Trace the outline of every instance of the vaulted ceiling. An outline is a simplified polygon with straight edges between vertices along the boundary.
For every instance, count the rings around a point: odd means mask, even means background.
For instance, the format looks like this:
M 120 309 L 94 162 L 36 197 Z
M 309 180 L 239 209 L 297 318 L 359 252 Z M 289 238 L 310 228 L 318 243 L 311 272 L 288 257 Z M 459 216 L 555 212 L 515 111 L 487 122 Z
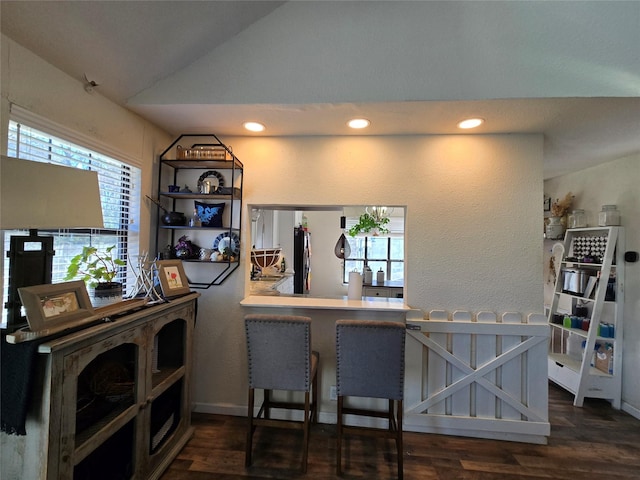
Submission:
M 1 1 L 1 32 L 84 84 L 84 76 L 100 85 L 94 90 L 174 134 L 215 132 L 220 135 L 246 135 L 241 122 L 254 119 L 268 125 L 263 135 L 353 135 L 344 124 L 352 116 L 365 116 L 373 122 L 365 135 L 460 134 L 454 124 L 468 116 L 481 116 L 487 121 L 475 133 L 544 133 L 544 174 L 547 178 L 640 152 L 640 2 L 519 2 L 289 1 Z

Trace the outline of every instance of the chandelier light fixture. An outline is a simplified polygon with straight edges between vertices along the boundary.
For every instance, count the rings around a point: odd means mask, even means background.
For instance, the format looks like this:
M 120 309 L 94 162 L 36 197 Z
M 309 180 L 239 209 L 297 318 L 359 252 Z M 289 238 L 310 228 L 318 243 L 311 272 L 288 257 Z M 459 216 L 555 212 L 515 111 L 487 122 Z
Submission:
M 381 206 L 370 206 L 372 207 L 366 206 L 365 210 L 377 223 L 385 219 L 389 218 L 390 214 L 395 210 L 391 207 Z

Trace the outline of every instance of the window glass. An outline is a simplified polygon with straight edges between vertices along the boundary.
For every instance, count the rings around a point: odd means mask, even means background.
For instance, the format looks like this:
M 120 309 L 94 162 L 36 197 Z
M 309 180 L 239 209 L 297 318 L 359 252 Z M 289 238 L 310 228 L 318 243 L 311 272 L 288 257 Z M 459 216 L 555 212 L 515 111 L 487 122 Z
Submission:
M 398 281 L 402 282 L 404 279 L 404 266 L 403 262 L 391 262 L 390 265 L 391 270 L 390 275 L 387 276 L 390 281 Z
M 373 279 L 376 280 L 376 274 L 381 268 L 385 275 L 385 281 L 403 281 L 404 277 L 404 238 L 397 236 L 390 237 L 382 236 L 364 236 L 360 237 L 347 237 L 351 250 L 351 254 L 349 258 L 344 260 L 343 282 L 348 283 L 349 272 L 356 270 L 361 273 L 366 265 L 373 271 Z
M 367 255 L 366 255 L 368 259 L 388 259 L 388 253 L 389 239 L 380 237 L 368 237 L 368 246 Z
M 83 246 L 91 245 L 101 249 L 113 245 L 117 245 L 117 256 L 125 261 L 132 255 L 137 255 L 139 250 L 138 240 L 139 208 L 141 173 L 140 169 L 119 160 L 57 137 L 12 120 L 9 123 L 7 155 L 18 158 L 89 170 L 97 171 L 99 183 L 104 222 L 104 229 L 92 230 L 39 231 L 39 235 L 50 235 L 54 237 L 54 250 L 52 280 L 54 284 L 63 281 L 71 258 L 81 252 Z M 4 231 L 4 252 L 3 305 L 7 298 L 9 268 L 6 253 L 9 248 L 9 237 L 21 232 Z M 126 280 L 127 270 L 123 266 L 117 280 L 123 283 L 124 291 L 127 292 L 127 284 L 133 285 L 133 279 Z M 3 309 L 2 325 L 6 325 L 6 309 Z
M 347 237 L 351 251 L 350 258 L 354 259 L 361 258 L 365 258 L 365 237 Z
M 390 237 L 390 259 L 395 260 L 404 261 L 404 238 L 400 237 Z

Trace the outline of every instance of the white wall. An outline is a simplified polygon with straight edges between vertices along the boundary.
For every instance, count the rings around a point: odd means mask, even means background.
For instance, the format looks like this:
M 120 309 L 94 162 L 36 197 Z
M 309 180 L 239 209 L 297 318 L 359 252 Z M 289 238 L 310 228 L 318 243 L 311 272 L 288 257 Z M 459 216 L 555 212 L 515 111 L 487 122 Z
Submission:
M 492 136 L 348 137 L 260 138 L 224 138 L 245 165 L 244 205 L 351 205 L 374 204 L 406 205 L 407 283 L 405 298 L 409 305 L 423 309 L 514 311 L 525 313 L 542 312 L 542 208 L 542 137 L 537 135 Z M 248 279 L 250 244 L 243 243 L 241 256 L 245 272 L 232 275 L 222 286 L 205 292 L 200 303 L 195 364 L 198 378 L 194 394 L 199 410 L 243 412 L 238 406 L 246 404 L 246 368 L 242 316 L 250 310 L 239 306 Z M 310 314 L 314 320 L 314 338 L 323 341 L 331 336 L 335 314 L 314 310 L 298 314 Z M 338 231 L 327 234 L 325 244 L 318 244 L 323 234 L 313 227 L 313 215 L 307 212 L 313 236 L 313 250 L 334 248 Z M 325 367 L 321 397 L 327 398 L 332 369 Z M 250 231 L 250 214 L 244 211 L 244 232 Z M 288 188 L 272 188 L 280 184 L 285 174 Z M 325 411 L 334 407 L 328 403 L 321 406 Z
M 394 204 L 407 206 L 407 302 L 415 306 L 428 309 L 452 306 L 474 309 L 514 309 L 537 312 L 541 309 L 542 287 L 540 283 L 542 256 L 532 250 L 541 246 L 542 150 L 542 137 L 535 135 L 459 136 L 240 138 L 226 138 L 245 165 L 245 203 L 258 204 L 331 205 Z M 292 188 L 275 189 L 262 187 L 271 178 L 280 178 L 284 171 Z
M 6 155 L 7 128 L 11 103 L 15 104 L 29 111 L 108 146 L 111 153 L 119 153 L 142 168 L 142 193 L 151 195 L 155 188 L 156 174 L 154 168 L 157 156 L 173 140 L 166 133 L 137 115 L 113 103 L 96 92 L 89 94 L 84 91 L 84 83 L 79 79 L 74 79 L 47 63 L 7 37 L 3 34 L 1 38 L 0 127 L 0 151 Z M 140 247 L 144 250 L 149 248 L 150 218 L 155 217 L 148 201 L 141 201 Z
M 406 302 L 420 309 L 515 311 L 525 314 L 542 311 L 542 214 L 540 206 L 542 195 L 542 135 L 457 136 L 250 138 L 224 138 L 245 165 L 243 236 L 250 231 L 251 223 L 246 204 L 362 205 L 367 204 L 406 205 Z M 8 103 L 12 101 L 43 116 L 97 138 L 141 159 L 144 170 L 143 193 L 152 193 L 154 157 L 172 140 L 144 121 L 96 95 L 88 96 L 81 85 L 4 37 L 2 41 L 2 141 L 5 146 Z M 243 414 L 246 403 L 246 365 L 242 317 L 249 309 L 240 308 L 248 276 L 250 244 L 242 244 L 242 268 L 219 286 L 202 291 L 196 328 L 194 397 L 199 409 Z M 339 313 L 311 311 L 314 321 L 314 342 L 319 349 L 330 352 L 333 323 Z M 322 359 L 329 365 L 322 381 L 322 398 L 328 399 L 332 357 Z M 143 232 L 148 240 L 150 208 L 143 202 Z M 327 232 L 325 244 L 332 249 L 337 239 L 336 232 Z M 334 404 L 323 402 L 322 410 L 334 409 Z M 321 247 L 314 238 L 314 249 Z
M 306 213 L 311 234 L 311 255 L 310 259 L 311 273 L 311 287 L 310 292 L 312 296 L 321 297 L 342 296 L 347 294 L 347 288 L 342 282 L 342 261 L 335 256 L 334 251 L 335 245 L 342 231 L 340 227 L 340 221 L 341 211 L 310 211 Z
M 604 204 L 616 204 L 621 213 L 621 224 L 625 228 L 626 244 L 626 251 L 640 251 L 640 153 L 573 173 L 544 181 L 544 192 L 552 198 L 563 198 L 569 191 L 576 195 L 572 207 L 586 210 L 588 226 L 598 226 L 597 215 Z M 622 394 L 623 408 L 640 418 L 640 345 L 640 262 L 632 263 L 626 262 L 625 267 L 624 341 Z M 550 303 L 549 293 L 553 290 L 546 285 L 545 290 L 545 303 Z M 545 242 L 545 249 L 549 250 L 553 242 Z M 547 279 L 545 262 L 545 281 Z M 544 256 L 548 258 L 548 250 Z

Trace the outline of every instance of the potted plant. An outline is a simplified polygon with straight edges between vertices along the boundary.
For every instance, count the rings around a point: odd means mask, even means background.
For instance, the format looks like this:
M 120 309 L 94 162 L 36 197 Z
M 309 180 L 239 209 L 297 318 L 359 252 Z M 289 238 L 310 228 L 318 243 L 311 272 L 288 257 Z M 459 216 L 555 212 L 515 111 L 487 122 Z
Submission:
M 80 279 L 84 281 L 91 287 L 90 291 L 94 307 L 102 306 L 117 302 L 122 300 L 122 283 L 114 281 L 118 273 L 119 268 L 127 265 L 124 261 L 116 257 L 112 253 L 116 246 L 113 245 L 102 251 L 95 247 L 83 247 L 83 252 L 73 257 L 67 269 L 67 274 L 64 280 Z
M 386 226 L 389 222 L 389 217 L 381 217 L 377 219 L 372 215 L 366 212 L 360 215 L 358 223 L 350 228 L 348 234 L 353 237 L 360 233 L 368 233 L 372 231 L 374 236 L 380 233 L 384 234 L 390 232 Z

